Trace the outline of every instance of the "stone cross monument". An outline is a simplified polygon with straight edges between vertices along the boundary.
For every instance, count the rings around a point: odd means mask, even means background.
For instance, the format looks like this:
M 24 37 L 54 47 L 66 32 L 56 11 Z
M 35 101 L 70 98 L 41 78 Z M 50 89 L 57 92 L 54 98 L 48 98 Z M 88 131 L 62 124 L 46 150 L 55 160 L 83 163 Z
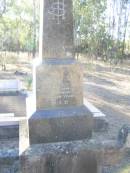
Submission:
M 83 88 L 82 77 L 83 79 L 82 70 L 80 64 L 75 60 L 74 56 L 73 33 L 73 27 L 72 0 L 41 0 L 41 11 L 40 44 L 40 49 L 39 53 L 42 63 L 34 69 L 36 72 L 34 77 L 36 82 L 36 112 L 32 116 L 29 121 L 30 135 L 30 143 L 39 143 L 61 141 L 73 140 L 90 137 L 92 129 L 92 115 L 88 110 L 83 104 Z

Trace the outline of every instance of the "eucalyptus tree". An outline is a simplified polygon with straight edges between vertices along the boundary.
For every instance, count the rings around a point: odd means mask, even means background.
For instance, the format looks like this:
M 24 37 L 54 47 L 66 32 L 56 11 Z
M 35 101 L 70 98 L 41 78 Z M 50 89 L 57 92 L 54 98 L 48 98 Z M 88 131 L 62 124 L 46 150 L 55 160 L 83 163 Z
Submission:
M 82 52 L 83 50 L 86 52 L 92 55 L 98 56 L 98 55 L 102 50 L 102 45 L 104 38 L 105 34 L 106 36 L 105 24 L 106 26 L 105 19 L 105 14 L 107 6 L 107 1 L 105 0 L 74 0 L 74 9 L 75 27 L 75 36 L 76 44 L 78 41 L 78 46 Z
M 3 11 L 1 16 L 0 17 L 0 40 L 2 40 L 4 47 L 0 47 L 1 50 L 4 50 L 6 46 L 7 51 L 18 51 L 16 52 L 23 51 L 27 51 L 32 52 L 36 51 L 36 46 L 37 46 L 36 42 L 38 39 L 38 35 L 39 15 L 38 16 L 39 10 L 39 1 L 37 0 L 20 0 L 2 0 L 0 1 L 5 1 L 5 6 Z
M 108 33 L 113 41 L 113 48 L 115 51 L 116 52 L 114 58 L 119 59 L 123 59 L 125 54 L 125 48 L 128 38 L 129 27 L 130 11 L 130 0 L 108 0 L 109 12 L 109 22 Z

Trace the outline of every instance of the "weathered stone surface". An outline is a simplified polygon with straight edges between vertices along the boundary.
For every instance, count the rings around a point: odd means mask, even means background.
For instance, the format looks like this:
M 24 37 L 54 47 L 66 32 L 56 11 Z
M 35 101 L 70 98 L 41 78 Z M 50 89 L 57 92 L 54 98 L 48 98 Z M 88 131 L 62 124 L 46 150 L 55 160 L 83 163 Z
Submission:
M 8 147 L 5 149 L 0 150 L 0 173 L 19 173 L 20 169 L 19 160 L 18 149 L 8 148 Z
M 21 157 L 21 161 L 22 173 L 50 173 L 80 173 L 87 173 L 85 172 L 92 173 L 101 173 L 101 167 L 102 151 L 95 148 L 95 147 L 88 144 L 87 141 L 75 141 L 77 142 L 57 143 L 46 144 L 36 145 L 32 145 Z
M 0 164 L 1 165 L 0 168 L 0 173 L 20 173 L 20 169 L 19 160 L 17 161 L 11 161 L 10 164 L 8 160 L 6 160 L 5 164 L 1 163 Z
M 123 156 L 123 153 L 124 149 L 122 148 L 118 148 L 115 141 L 96 141 L 92 139 L 93 140 L 84 140 L 69 142 L 63 142 L 44 144 L 37 144 L 33 145 L 20 155 L 20 161 L 19 158 L 19 152 L 17 147 L 15 147 L 15 148 L 11 146 L 10 148 L 3 146 L 5 147 L 0 150 L 0 173 L 51 173 L 49 172 L 58 173 L 87 173 L 85 172 L 92 173 L 102 173 L 102 166 L 108 167 L 117 164 Z
M 120 149 L 115 146 L 116 147 L 110 148 L 106 148 L 104 155 L 104 160 L 103 158 L 104 162 L 104 165 L 109 166 L 113 166 L 120 162 L 124 156 L 124 149 Z
M 5 139 L 14 138 L 18 138 L 19 136 L 19 126 L 17 125 L 12 125 L 6 126 L 8 125 L 4 126 L 0 126 L 0 139 Z
M 49 64 L 47 63 L 42 64 L 42 65 L 37 67 L 36 72 L 36 98 L 37 96 L 36 104 L 37 110 L 40 110 L 46 108 L 52 108 L 63 107 L 74 106 L 78 105 L 78 106 L 83 104 L 82 77 L 82 71 L 80 65 L 74 61 L 73 63 L 69 64 L 58 64 L 58 62 L 57 61 L 55 65 L 55 60 L 52 60 L 53 64 L 49 62 Z
M 19 122 L 19 154 L 21 155 L 29 146 L 29 133 L 28 120 L 23 120 Z
M 43 52 L 42 58 L 58 58 L 73 57 L 73 22 L 72 5 L 72 1 L 68 0 L 64 1 L 65 0 L 58 0 L 50 1 L 52 0 L 47 0 L 42 4 L 41 5 L 41 41 Z
M 0 113 L 14 113 L 15 115 L 16 116 L 20 116 L 18 117 L 22 116 L 20 117 L 26 116 L 26 98 L 27 96 L 25 94 L 12 92 L 10 93 L 1 93 L 0 96 Z
M 107 119 L 102 117 L 94 117 L 94 131 L 97 132 L 101 132 L 108 131 L 109 124 Z
M 93 122 L 92 114 L 91 114 L 85 106 L 80 106 L 78 107 L 74 107 L 57 109 L 47 110 L 36 111 L 29 120 L 29 126 L 30 142 L 31 144 L 36 143 L 42 143 L 53 142 L 62 141 L 77 140 L 81 139 L 90 138 L 92 134 Z
M 23 154 L 20 159 L 22 171 L 22 173 L 31 173 L 31 171 L 35 171 L 32 173 L 51 173 L 49 172 L 58 173 L 87 173 L 85 172 L 92 173 L 102 173 L 103 169 L 101 168 L 106 167 L 113 166 L 120 162 L 121 160 L 124 156 L 124 148 L 119 148 L 115 140 L 107 141 L 100 141 L 92 139 L 93 140 L 84 140 L 69 142 L 50 143 L 48 144 L 39 144 L 31 145 L 31 147 L 25 152 Z

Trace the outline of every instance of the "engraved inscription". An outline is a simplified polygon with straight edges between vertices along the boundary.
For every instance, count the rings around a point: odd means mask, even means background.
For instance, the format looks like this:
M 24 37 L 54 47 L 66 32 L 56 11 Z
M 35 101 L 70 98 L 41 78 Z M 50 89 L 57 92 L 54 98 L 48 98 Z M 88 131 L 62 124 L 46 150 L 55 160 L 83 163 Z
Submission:
M 52 16 L 52 19 L 56 21 L 57 24 L 60 24 L 61 21 L 65 19 L 65 7 L 64 0 L 58 0 L 54 1 L 51 5 L 49 11 L 48 9 L 48 13 Z
M 72 90 L 71 83 L 69 77 L 69 73 L 67 69 L 65 67 L 63 75 L 63 79 L 62 83 L 60 87 L 60 93 L 57 97 L 56 104 L 58 106 L 62 106 L 75 105 L 76 103 L 76 99 L 73 93 L 72 94 Z

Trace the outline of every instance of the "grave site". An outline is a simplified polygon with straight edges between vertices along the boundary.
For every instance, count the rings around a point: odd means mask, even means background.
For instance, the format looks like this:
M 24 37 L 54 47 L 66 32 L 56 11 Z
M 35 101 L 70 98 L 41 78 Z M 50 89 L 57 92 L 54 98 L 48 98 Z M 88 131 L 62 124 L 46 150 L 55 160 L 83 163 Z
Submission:
M 27 61 L 23 63 L 19 62 L 20 66 L 10 66 L 8 71 L 0 71 L 0 162 L 0 173 L 130 173 L 130 92 L 130 64 L 129 59 L 124 66 L 119 66 L 112 69 L 109 65 L 98 60 L 92 61 L 82 56 L 77 60 L 75 56 L 74 41 L 74 31 L 73 4 L 72 0 L 40 0 L 40 27 L 39 54 L 37 58 Z M 28 80 L 28 85 L 25 84 L 25 78 L 29 79 L 30 75 L 32 79 L 31 88 Z M 25 68 L 24 72 L 20 69 Z

